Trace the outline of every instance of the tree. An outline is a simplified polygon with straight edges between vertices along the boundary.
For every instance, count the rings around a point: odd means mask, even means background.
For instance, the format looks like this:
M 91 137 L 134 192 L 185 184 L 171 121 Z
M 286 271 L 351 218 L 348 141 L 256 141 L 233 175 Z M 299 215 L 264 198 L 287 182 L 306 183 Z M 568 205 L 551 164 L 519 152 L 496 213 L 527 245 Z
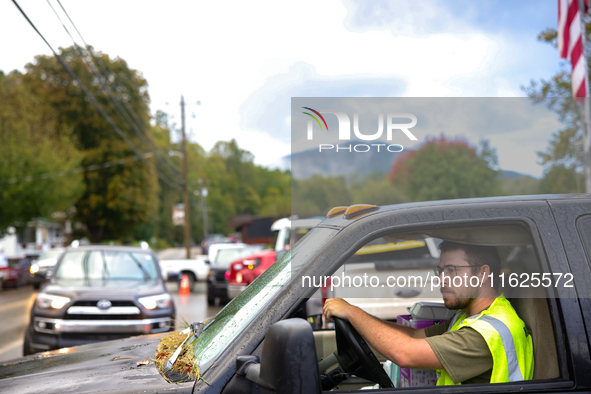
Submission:
M 509 196 L 510 195 L 529 195 L 543 193 L 549 193 L 542 190 L 541 185 L 541 180 L 525 175 L 523 175 L 516 178 L 500 178 L 499 181 L 500 187 L 500 191 L 499 195 Z
M 407 202 L 408 199 L 399 188 L 394 186 L 388 179 L 388 174 L 373 174 L 369 176 L 366 176 L 364 180 L 353 182 L 349 188 L 353 204 L 362 204 L 387 205 Z
M 149 221 L 150 217 L 156 214 L 157 206 L 158 180 L 150 169 L 137 161 L 132 161 L 128 159 L 127 163 L 84 173 L 86 188 L 83 195 L 76 203 L 77 217 L 83 219 L 88 229 L 91 241 L 96 243 L 101 241 L 104 237 L 108 239 L 124 239 L 131 242 L 133 229 L 139 223 Z M 87 164 L 111 162 L 131 157 L 134 153 L 121 141 L 113 141 L 105 141 L 99 148 L 92 150 L 86 150 L 86 156 L 83 162 Z
M 254 157 L 251 152 L 239 148 L 234 138 L 230 142 L 221 141 L 217 142 L 209 155 L 213 157 L 217 156 L 222 159 L 227 174 L 223 192 L 235 202 L 236 212 L 240 213 L 255 214 L 261 209 L 261 198 L 259 193 L 256 189 L 258 185 L 258 180 L 256 176 L 256 166 L 253 161 Z
M 556 164 L 549 167 L 546 171 L 540 183 L 540 188 L 542 193 L 552 194 L 565 193 L 574 193 L 578 191 L 583 187 L 582 182 L 575 169 L 566 167 L 562 164 Z
M 42 117 L 54 113 L 57 120 L 58 130 L 64 129 L 71 130 L 72 142 L 84 153 L 83 166 L 94 166 L 136 156 L 136 152 L 131 149 L 114 130 L 112 125 L 104 118 L 86 96 L 77 82 L 72 79 L 53 56 L 37 56 L 34 63 L 27 64 L 23 81 L 44 104 L 39 108 Z M 149 220 L 156 212 L 158 205 L 158 186 L 157 175 L 140 160 L 130 161 L 120 165 L 115 165 L 92 172 L 85 173 L 84 180 L 85 192 L 76 203 L 77 219 L 86 225 L 92 242 L 100 242 L 104 237 L 111 238 L 129 237 L 135 225 Z M 134 110 L 138 129 L 148 131 L 146 137 L 137 131 L 119 112 L 100 82 L 86 65 L 75 47 L 60 48 L 60 55 L 75 73 L 83 84 L 89 89 L 106 112 L 142 154 L 152 150 L 149 144 L 149 119 L 147 83 L 140 72 L 130 69 L 125 61 L 119 58 L 112 59 L 99 52 L 97 56 L 109 73 L 107 77 L 123 100 Z
M 303 217 L 307 217 L 319 215 L 324 216 L 332 208 L 338 206 L 351 206 L 352 200 L 344 177 L 324 177 L 319 175 L 315 175 L 308 179 L 293 181 L 293 194 L 292 201 L 293 213 Z
M 567 70 L 563 70 L 557 73 L 548 80 L 531 81 L 529 86 L 522 88 L 535 103 L 543 103 L 559 115 L 559 119 L 566 127 L 556 132 L 549 143 L 547 150 L 543 152 L 537 152 L 541 163 L 545 168 L 542 184 L 542 191 L 553 190 L 554 193 L 564 193 L 584 191 L 583 166 L 583 151 L 582 147 L 583 133 L 579 106 L 572 98 L 570 63 Z M 555 29 L 550 28 L 545 30 L 538 35 L 538 41 L 546 43 L 557 49 L 557 33 Z M 591 34 L 590 15 L 584 17 L 586 42 L 590 42 Z M 556 181 L 560 177 L 560 182 L 553 186 L 550 185 L 551 181 Z M 587 50 L 587 65 L 591 59 Z
M 24 224 L 32 219 L 48 217 L 55 211 L 65 211 L 72 206 L 82 191 L 81 174 L 72 171 L 79 167 L 82 156 L 68 137 L 72 130 L 64 127 L 59 128 L 55 118 L 50 116 L 44 116 L 38 110 L 41 103 L 21 82 L 22 76 L 15 71 L 7 76 L 0 72 L 0 156 L 0 231 L 17 224 Z
M 438 138 L 430 138 L 417 149 L 406 153 L 403 157 L 395 161 L 390 175 L 390 179 L 394 185 L 398 187 L 413 201 L 419 201 L 473 197 L 480 197 L 496 195 L 497 191 L 497 160 L 496 153 L 485 140 L 481 142 L 480 150 L 470 145 L 465 141 L 460 139 L 449 139 L 442 135 Z

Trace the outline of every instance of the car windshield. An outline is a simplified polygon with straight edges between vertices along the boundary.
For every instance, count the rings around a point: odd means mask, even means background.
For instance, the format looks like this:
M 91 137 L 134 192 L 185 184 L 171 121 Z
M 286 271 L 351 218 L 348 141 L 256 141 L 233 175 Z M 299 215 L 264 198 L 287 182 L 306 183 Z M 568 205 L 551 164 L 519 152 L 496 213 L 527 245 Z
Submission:
M 236 260 L 251 255 L 260 251 L 261 247 L 247 247 L 243 248 L 237 248 L 223 249 L 219 250 L 216 256 L 215 261 L 215 265 L 224 268 L 228 268 L 231 263 Z
M 257 315 L 277 293 L 308 258 L 311 254 L 315 254 L 319 250 L 336 234 L 336 230 L 324 228 L 316 228 L 311 231 L 286 254 L 268 269 L 212 319 L 207 323 L 195 345 L 195 359 L 200 371 L 205 371 L 220 354 L 225 349 L 235 340 L 238 335 Z
M 127 280 L 147 280 L 154 279 L 158 277 L 156 265 L 151 253 L 143 252 L 113 251 L 67 251 L 63 257 L 55 275 L 56 279 L 73 280 L 118 280 L 122 279 Z
M 55 250 L 51 250 L 45 252 L 41 254 L 37 260 L 38 263 L 45 262 L 52 262 L 54 265 L 57 261 L 57 260 L 63 252 L 63 250 L 59 251 Z

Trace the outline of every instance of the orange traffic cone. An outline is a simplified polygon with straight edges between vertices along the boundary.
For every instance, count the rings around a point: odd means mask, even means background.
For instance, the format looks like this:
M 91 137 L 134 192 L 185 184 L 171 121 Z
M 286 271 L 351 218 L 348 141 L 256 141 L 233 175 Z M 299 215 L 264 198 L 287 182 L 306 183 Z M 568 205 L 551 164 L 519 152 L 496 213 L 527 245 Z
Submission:
M 187 274 L 183 274 L 180 285 L 179 291 L 179 295 L 183 296 L 190 295 L 191 291 L 189 285 L 189 280 Z

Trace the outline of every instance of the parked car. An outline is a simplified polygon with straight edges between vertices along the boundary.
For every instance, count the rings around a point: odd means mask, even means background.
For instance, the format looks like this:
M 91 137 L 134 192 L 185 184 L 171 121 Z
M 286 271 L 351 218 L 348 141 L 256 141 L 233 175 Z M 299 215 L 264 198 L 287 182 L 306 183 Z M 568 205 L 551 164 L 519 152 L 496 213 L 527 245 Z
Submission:
M 189 282 L 189 286 L 192 291 L 193 285 L 197 282 L 202 282 L 206 281 L 210 268 L 206 255 L 199 255 L 192 259 L 160 260 L 160 264 L 163 277 L 168 281 L 178 281 L 183 275 L 187 275 Z
M 166 332 L 174 328 L 175 306 L 162 278 L 156 255 L 150 250 L 137 247 L 92 245 L 68 248 L 59 259 L 48 283 L 38 294 L 30 313 L 30 322 L 25 335 L 23 351 L 25 355 L 33 353 L 94 342 L 122 338 L 135 335 Z
M 276 260 L 276 251 L 272 250 L 264 250 L 259 253 L 253 254 L 241 259 L 236 260 L 229 265 L 228 284 L 228 298 L 233 299 L 245 290 L 247 286 L 251 284 L 254 280 L 270 267 Z
M 360 249 L 344 264 L 337 270 L 336 275 L 349 279 L 366 275 L 378 279 L 374 287 L 356 287 L 351 281 L 343 280 L 344 284 L 332 289 L 329 283 L 316 293 L 315 298 L 344 298 L 350 303 L 360 307 L 373 315 L 386 320 L 393 320 L 399 315 L 406 313 L 407 308 L 418 302 L 434 302 L 440 300 L 439 288 L 427 288 L 408 283 L 403 286 L 387 286 L 387 281 L 390 276 L 421 277 L 425 280 L 437 265 L 439 255 L 437 247 L 438 241 L 430 237 L 419 240 L 405 240 L 398 242 L 391 242 L 381 237 Z M 246 257 L 230 264 L 228 279 L 228 295 L 230 299 L 235 297 L 275 262 L 276 251 L 264 251 L 258 254 Z M 307 309 L 312 308 L 314 304 L 322 306 L 322 304 L 311 302 Z M 317 313 L 322 314 L 321 308 Z
M 564 196 L 521 196 L 411 203 L 380 207 L 354 206 L 333 212 L 268 269 L 212 319 L 189 331 L 188 346 L 193 346 L 195 367 L 199 378 L 186 383 L 187 375 L 179 373 L 173 384 L 168 383 L 153 365 L 139 366 L 138 361 L 152 359 L 162 335 L 128 339 L 45 353 L 42 357 L 29 357 L 0 366 L 0 390 L 7 392 L 67 391 L 86 392 L 115 391 L 121 393 L 149 392 L 198 393 L 319 393 L 330 389 L 321 385 L 327 378 L 327 371 L 321 370 L 319 361 L 335 354 L 351 354 L 351 358 L 342 362 L 344 381 L 332 389 L 339 392 L 366 393 L 376 388 L 376 381 L 381 383 L 380 393 L 493 393 L 589 392 L 591 388 L 591 335 L 591 206 L 591 195 L 568 195 Z M 527 326 L 534 343 L 534 380 L 504 383 L 415 388 L 392 388 L 378 376 L 361 377 L 352 373 L 358 365 L 355 360 L 362 357 L 378 371 L 384 358 L 356 339 L 354 331 L 338 324 L 335 330 L 313 330 L 310 324 L 301 318 L 306 301 L 314 295 L 325 277 L 330 277 L 359 250 L 380 237 L 394 242 L 429 238 L 496 247 L 502 257 L 505 293 Z M 541 276 L 549 280 L 535 282 Z M 336 341 L 344 335 L 349 339 Z
M 217 244 L 211 246 L 209 252 L 210 260 L 210 269 L 208 275 L 207 282 L 208 286 L 207 291 L 207 299 L 208 305 L 214 305 L 216 298 L 219 298 L 221 303 L 229 302 L 228 293 L 228 270 L 231 263 L 236 260 L 253 254 L 260 251 L 263 247 L 259 245 L 233 244 Z
M 209 248 L 212 245 L 220 243 L 232 243 L 233 241 L 229 238 L 221 234 L 212 234 L 207 236 L 202 240 L 201 245 L 203 252 L 203 254 L 208 254 Z
M 30 272 L 32 276 L 33 285 L 35 289 L 39 289 L 47 280 L 48 272 L 52 270 L 55 266 L 59 258 L 65 250 L 64 248 L 56 248 L 43 252 L 30 267 Z
M 8 257 L 8 266 L 7 275 L 5 279 L 5 286 L 9 286 L 19 288 L 24 285 L 32 284 L 32 274 L 30 273 L 31 261 L 31 257 L 22 256 L 20 257 Z
M 212 265 L 212 262 L 215 262 L 218 251 L 222 250 L 223 249 L 230 249 L 243 248 L 249 246 L 248 244 L 247 244 L 239 242 L 235 243 L 220 243 L 211 245 L 208 250 L 207 257 L 207 262 Z
M 3 253 L 0 252 L 0 291 L 2 291 L 4 283 L 4 281 L 6 278 L 8 271 L 8 262 L 6 258 Z

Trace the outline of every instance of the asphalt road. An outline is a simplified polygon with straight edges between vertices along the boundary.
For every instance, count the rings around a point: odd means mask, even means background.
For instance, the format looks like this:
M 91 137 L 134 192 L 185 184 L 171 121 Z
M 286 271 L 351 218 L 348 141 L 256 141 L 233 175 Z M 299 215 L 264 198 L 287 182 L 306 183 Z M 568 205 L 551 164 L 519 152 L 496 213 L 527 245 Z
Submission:
M 0 294 L 0 362 L 11 360 L 22 357 L 22 351 L 24 334 L 29 321 L 29 312 L 37 293 L 32 286 L 26 286 L 19 289 L 5 288 Z M 189 323 L 203 320 L 218 313 L 223 306 L 210 307 L 207 305 L 206 288 L 206 283 L 196 283 L 192 294 L 185 296 L 179 296 L 178 284 L 167 284 L 168 288 L 173 297 L 177 310 L 177 328 L 182 327 L 184 321 Z
M 22 357 L 22 350 L 24 334 L 29 321 L 29 312 L 37 293 L 30 284 L 19 289 L 4 288 L 0 295 L 0 334 L 0 361 Z

